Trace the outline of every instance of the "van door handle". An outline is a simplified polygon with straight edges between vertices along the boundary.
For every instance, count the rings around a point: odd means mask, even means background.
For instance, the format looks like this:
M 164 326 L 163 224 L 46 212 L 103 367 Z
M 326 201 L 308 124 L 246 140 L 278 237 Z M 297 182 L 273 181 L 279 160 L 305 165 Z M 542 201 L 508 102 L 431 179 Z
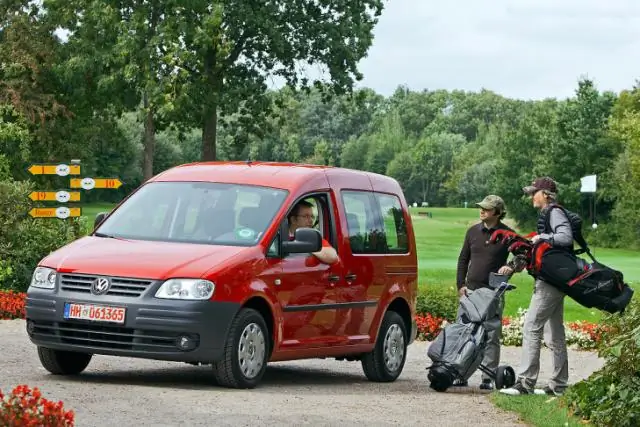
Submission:
M 349 275 L 345 275 L 345 279 L 348 281 L 352 281 L 356 279 L 357 275 L 355 274 L 347 274 Z
M 331 282 L 338 282 L 339 280 L 339 276 L 337 275 L 332 275 L 328 276 L 328 281 Z

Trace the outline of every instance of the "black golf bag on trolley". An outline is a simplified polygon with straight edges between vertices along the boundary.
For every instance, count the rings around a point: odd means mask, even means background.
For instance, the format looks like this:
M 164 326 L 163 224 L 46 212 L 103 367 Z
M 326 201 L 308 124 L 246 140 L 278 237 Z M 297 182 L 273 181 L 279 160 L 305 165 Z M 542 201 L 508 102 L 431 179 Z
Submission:
M 458 321 L 450 324 L 443 328 L 428 349 L 427 354 L 433 363 L 427 368 L 430 387 L 439 392 L 446 391 L 453 383 L 457 379 L 466 381 L 479 369 L 493 379 L 497 389 L 511 387 L 516 382 L 515 371 L 509 366 L 499 366 L 496 371 L 489 369 L 482 364 L 488 339 L 488 329 L 490 322 L 500 321 L 497 312 L 502 295 L 507 291 L 516 288 L 505 281 L 505 276 L 491 273 L 490 288 L 481 288 L 474 291 L 468 296 L 463 296 L 460 300 L 461 315 Z

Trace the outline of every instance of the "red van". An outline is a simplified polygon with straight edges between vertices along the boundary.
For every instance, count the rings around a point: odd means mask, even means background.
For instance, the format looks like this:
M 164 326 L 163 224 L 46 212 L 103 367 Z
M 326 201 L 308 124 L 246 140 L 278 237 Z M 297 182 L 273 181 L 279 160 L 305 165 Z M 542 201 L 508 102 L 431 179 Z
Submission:
M 417 335 L 414 319 L 417 290 L 417 256 L 412 224 L 403 192 L 396 181 L 383 175 L 339 168 L 283 163 L 245 162 L 212 162 L 181 165 L 155 176 L 131 194 L 108 214 L 98 214 L 94 232 L 61 248 L 44 258 L 35 270 L 27 293 L 26 324 L 29 337 L 37 347 L 41 364 L 52 374 L 78 374 L 88 366 L 93 354 L 134 357 L 212 365 L 216 383 L 227 387 L 252 388 L 260 382 L 268 362 L 323 357 L 360 361 L 369 381 L 394 381 L 403 370 L 408 346 Z

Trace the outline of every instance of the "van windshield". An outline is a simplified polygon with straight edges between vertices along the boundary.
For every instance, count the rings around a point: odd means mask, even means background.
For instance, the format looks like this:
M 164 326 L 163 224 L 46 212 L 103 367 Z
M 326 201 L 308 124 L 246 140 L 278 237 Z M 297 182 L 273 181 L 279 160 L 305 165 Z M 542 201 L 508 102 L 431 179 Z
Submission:
M 287 196 L 288 192 L 284 190 L 260 186 L 202 182 L 152 182 L 143 186 L 102 222 L 96 231 L 96 235 L 138 240 L 213 244 L 218 245 L 251 246 L 258 243 Z

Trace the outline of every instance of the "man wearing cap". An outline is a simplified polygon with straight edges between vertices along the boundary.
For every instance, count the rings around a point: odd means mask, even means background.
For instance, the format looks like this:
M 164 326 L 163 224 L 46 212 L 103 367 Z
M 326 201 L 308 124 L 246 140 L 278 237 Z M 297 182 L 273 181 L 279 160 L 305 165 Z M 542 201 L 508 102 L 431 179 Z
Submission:
M 489 286 L 490 272 L 511 276 L 516 268 L 512 265 L 507 264 L 508 250 L 504 245 L 489 245 L 488 241 L 494 231 L 502 229 L 514 231 L 501 221 L 507 213 L 503 199 L 496 195 L 489 195 L 476 205 L 480 207 L 480 223 L 474 225 L 468 229 L 459 255 L 457 267 L 457 285 L 459 296 L 468 295 L 476 289 Z M 488 368 L 494 370 L 498 367 L 500 356 L 500 341 L 502 325 L 502 313 L 504 306 L 504 298 L 501 298 L 497 317 L 486 324 L 488 333 L 488 340 L 483 363 Z M 480 388 L 487 390 L 493 389 L 493 384 L 491 378 L 483 372 Z M 467 381 L 456 380 L 453 385 L 462 386 L 467 386 Z M 458 319 L 462 315 L 459 310 Z M 523 269 L 518 267 L 518 271 Z
M 567 386 L 568 378 L 568 363 L 563 316 L 565 294 L 543 280 L 536 279 L 530 305 L 525 318 L 520 371 L 515 385 L 511 388 L 501 390 L 502 393 L 510 395 L 542 394 L 553 395 L 562 395 Z M 570 222 L 562 209 L 556 209 L 557 186 L 554 180 L 548 177 L 541 177 L 533 181 L 531 185 L 523 188 L 524 193 L 531 197 L 533 206 L 540 210 L 536 235 L 531 240 L 534 244 L 545 240 L 555 248 L 573 250 L 573 236 Z M 553 372 L 545 389 L 535 390 L 540 368 L 540 354 L 543 335 L 548 346 L 553 352 Z

